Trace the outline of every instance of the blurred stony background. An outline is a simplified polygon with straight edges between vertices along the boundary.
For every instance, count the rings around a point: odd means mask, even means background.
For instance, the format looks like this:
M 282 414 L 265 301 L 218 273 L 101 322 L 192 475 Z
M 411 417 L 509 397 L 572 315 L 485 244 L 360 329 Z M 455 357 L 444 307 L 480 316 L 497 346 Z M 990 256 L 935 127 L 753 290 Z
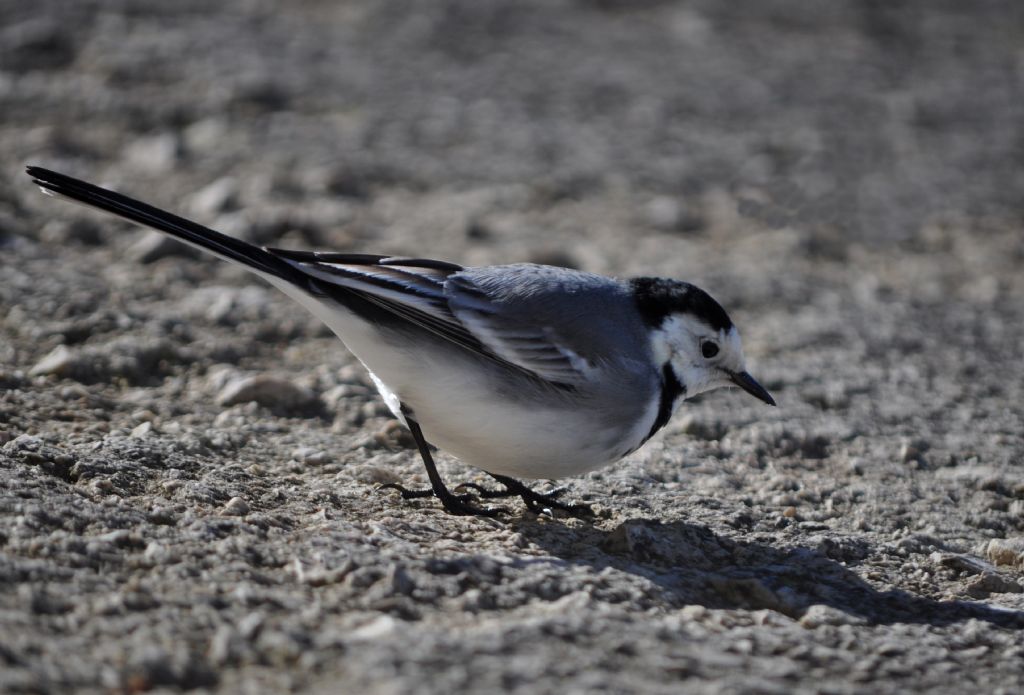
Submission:
M 592 692 L 1020 692 L 1024 651 L 1024 271 L 1024 6 L 1010 0 L 804 3 L 793 0 L 292 1 L 8 0 L 0 4 L 0 419 L 0 690 L 9 692 L 138 691 Z M 567 483 L 570 495 L 603 511 L 596 522 L 535 517 L 520 509 L 498 521 L 448 517 L 432 502 L 403 503 L 376 484 L 422 477 L 420 461 L 351 356 L 314 320 L 246 273 L 119 222 L 40 195 L 21 171 L 30 162 L 94 180 L 261 244 L 434 256 L 469 264 L 533 260 L 622 275 L 663 274 L 698 282 L 722 300 L 742 328 L 753 370 L 782 405 L 769 410 L 739 393 L 715 392 L 685 406 L 661 436 L 624 462 Z M 475 472 L 445 458 L 441 471 L 451 481 L 474 479 Z

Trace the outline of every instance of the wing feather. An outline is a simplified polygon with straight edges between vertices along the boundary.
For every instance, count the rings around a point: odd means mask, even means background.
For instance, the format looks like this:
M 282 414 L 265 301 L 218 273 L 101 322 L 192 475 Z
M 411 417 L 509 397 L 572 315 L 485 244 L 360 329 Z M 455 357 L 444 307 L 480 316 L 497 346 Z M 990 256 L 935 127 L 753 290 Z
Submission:
M 549 380 L 562 383 L 575 384 L 587 378 L 593 367 L 587 360 L 557 340 L 553 326 L 527 324 L 521 320 L 516 320 L 502 314 L 498 305 L 487 298 L 486 294 L 459 277 L 459 283 L 448 282 L 449 305 L 454 315 L 491 350 L 502 358 Z
M 485 291 L 468 282 L 450 282 L 463 267 L 442 261 L 363 254 L 326 253 L 267 249 L 274 255 L 292 263 L 303 272 L 315 278 L 320 286 L 338 288 L 355 294 L 391 315 L 484 357 L 557 387 L 571 387 L 585 375 L 586 362 L 570 350 L 556 344 L 545 329 L 516 322 L 503 322 L 497 306 L 490 301 Z

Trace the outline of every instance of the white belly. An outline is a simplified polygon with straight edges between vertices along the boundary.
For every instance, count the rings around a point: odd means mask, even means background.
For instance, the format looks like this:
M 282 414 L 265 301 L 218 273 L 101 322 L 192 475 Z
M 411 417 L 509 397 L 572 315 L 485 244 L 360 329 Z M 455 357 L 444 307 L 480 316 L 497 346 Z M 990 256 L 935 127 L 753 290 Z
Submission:
M 555 479 L 592 470 L 619 457 L 614 453 L 622 433 L 608 432 L 593 433 L 589 413 L 578 403 L 554 394 L 547 398 L 531 400 L 504 397 L 494 389 L 480 369 L 481 362 L 431 350 L 404 353 L 388 349 L 377 349 L 363 362 L 375 377 L 382 394 L 394 413 L 399 402 L 409 408 L 428 441 L 463 462 L 493 473 L 523 478 Z
M 585 411 L 563 408 L 546 408 L 538 404 L 532 406 L 496 398 L 494 393 L 475 387 L 461 387 L 457 398 L 430 397 L 414 411 L 427 440 L 464 462 L 490 472 L 519 478 L 554 479 L 580 474 L 602 466 L 615 459 L 615 445 L 608 437 L 588 435 L 588 422 Z M 416 402 L 420 400 L 415 394 L 409 401 Z

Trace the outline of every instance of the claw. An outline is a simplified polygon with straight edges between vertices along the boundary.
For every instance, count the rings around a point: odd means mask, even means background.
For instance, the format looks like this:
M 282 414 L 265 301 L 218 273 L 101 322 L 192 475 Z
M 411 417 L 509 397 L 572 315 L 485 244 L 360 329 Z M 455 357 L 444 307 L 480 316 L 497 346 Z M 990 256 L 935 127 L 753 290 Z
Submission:
M 480 495 L 483 496 L 487 495 L 490 491 L 478 484 L 470 482 L 465 482 L 457 485 L 452 489 L 459 490 L 469 489 L 473 490 Z
M 407 500 L 412 499 L 420 499 L 434 496 L 433 490 L 427 489 L 411 490 L 397 483 L 388 483 L 377 486 L 376 491 L 391 490 L 395 490 L 399 492 L 402 498 Z
M 501 514 L 508 514 L 507 510 L 500 507 L 481 507 L 467 503 L 460 498 L 470 496 L 453 496 L 446 498 L 442 498 L 441 501 L 446 510 L 453 515 L 495 517 Z
M 564 487 L 555 489 L 548 493 L 537 493 L 522 483 L 512 478 L 493 474 L 489 474 L 504 486 L 507 490 L 500 496 L 519 496 L 530 511 L 539 515 L 544 513 L 551 509 L 556 509 L 578 517 L 584 516 L 591 517 L 595 516 L 594 512 L 588 505 L 563 503 L 557 499 L 567 491 Z
M 480 507 L 472 504 L 474 496 L 470 494 L 450 494 L 438 496 L 432 489 L 425 489 L 411 490 L 397 483 L 388 483 L 377 486 L 376 491 L 389 490 L 397 490 L 404 500 L 438 497 L 447 511 L 455 515 L 495 517 L 500 514 L 507 513 L 506 509 L 499 507 Z M 473 484 L 467 484 L 459 487 L 468 487 Z

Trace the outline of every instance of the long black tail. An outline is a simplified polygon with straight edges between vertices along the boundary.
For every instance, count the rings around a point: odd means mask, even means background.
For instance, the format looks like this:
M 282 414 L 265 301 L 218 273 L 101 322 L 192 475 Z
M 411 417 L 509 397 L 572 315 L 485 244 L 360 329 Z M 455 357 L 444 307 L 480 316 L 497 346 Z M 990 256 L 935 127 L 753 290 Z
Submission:
M 255 271 L 284 279 L 304 287 L 310 285 L 310 277 L 282 259 L 259 247 L 208 228 L 186 219 L 123 195 L 69 176 L 40 167 L 29 166 L 26 171 L 45 192 L 62 196 L 83 204 L 97 208 L 159 231 L 230 261 L 239 263 Z

